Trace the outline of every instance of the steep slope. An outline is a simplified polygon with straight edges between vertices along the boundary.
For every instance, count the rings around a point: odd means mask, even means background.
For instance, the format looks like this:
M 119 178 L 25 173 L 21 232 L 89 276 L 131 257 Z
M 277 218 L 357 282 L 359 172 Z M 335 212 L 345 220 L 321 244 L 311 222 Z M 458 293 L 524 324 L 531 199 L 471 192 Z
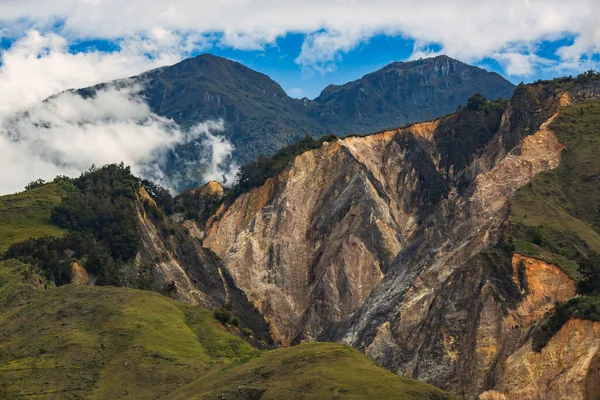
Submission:
M 157 399 L 173 393 L 169 398 L 267 398 L 278 398 L 282 391 L 305 395 L 295 398 L 329 398 L 336 395 L 360 396 L 367 394 L 393 393 L 398 398 L 445 399 L 451 397 L 438 389 L 416 381 L 398 377 L 377 366 L 365 356 L 342 345 L 326 344 L 262 353 L 235 335 L 237 328 L 225 328 L 214 320 L 211 312 L 203 308 L 181 303 L 155 293 L 124 288 L 69 285 L 56 288 L 46 282 L 29 267 L 15 260 L 0 261 L 0 398 L 79 399 Z
M 273 335 L 284 344 L 316 339 L 342 341 L 366 352 L 392 371 L 417 378 L 471 397 L 494 387 L 510 394 L 502 378 L 515 372 L 508 357 L 521 351 L 533 358 L 532 337 L 539 337 L 546 314 L 575 295 L 578 263 L 583 259 L 575 259 L 574 270 L 552 258 L 525 251 L 535 239 L 521 234 L 513 216 L 528 204 L 510 206 L 536 175 L 565 165 L 576 174 L 563 177 L 565 197 L 586 205 L 582 208 L 560 205 L 578 219 L 568 230 L 579 238 L 562 241 L 566 251 L 552 250 L 555 256 L 579 246 L 581 256 L 591 256 L 594 242 L 595 168 L 598 148 L 594 143 L 597 134 L 592 128 L 587 136 L 580 136 L 576 128 L 571 141 L 554 130 L 564 122 L 560 115 L 576 113 L 583 104 L 583 114 L 592 112 L 584 101 L 600 98 L 600 84 L 596 76 L 519 86 L 508 105 L 474 100 L 461 112 L 430 122 L 368 136 L 334 140 L 295 158 L 283 172 L 267 180 L 265 184 L 239 196 L 234 202 L 224 204 L 206 226 L 196 229 L 204 236 L 203 243 L 223 259 L 236 284 L 255 302 L 271 324 Z M 542 379 L 537 388 L 550 397 L 582 392 L 594 369 L 581 368 L 580 352 L 563 358 L 563 367 L 580 377 L 563 386 Z M 578 348 L 598 339 L 592 329 L 587 335 L 576 335 L 565 348 Z M 590 182 L 590 188 L 567 194 L 569 183 Z M 539 361 L 540 376 L 553 377 L 550 367 Z M 589 194 L 590 205 L 579 196 Z M 547 189 L 539 194 L 552 199 Z M 570 163 L 579 160 L 585 168 Z M 592 127 L 591 120 L 581 125 Z
M 437 57 L 408 62 L 395 62 L 358 80 L 340 86 L 330 85 L 311 104 L 310 115 L 333 133 L 368 133 L 403 125 L 407 123 L 428 120 L 454 112 L 459 104 L 465 104 L 471 95 L 478 92 L 491 99 L 510 98 L 515 87 L 499 75 L 463 63 L 446 56 Z

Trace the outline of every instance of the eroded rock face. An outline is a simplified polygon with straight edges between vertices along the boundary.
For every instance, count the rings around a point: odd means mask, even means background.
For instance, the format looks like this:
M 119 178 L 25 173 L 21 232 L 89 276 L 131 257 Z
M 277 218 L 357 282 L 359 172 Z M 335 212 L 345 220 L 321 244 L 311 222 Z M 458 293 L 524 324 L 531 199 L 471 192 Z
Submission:
M 578 319 L 570 319 L 539 353 L 531 352 L 531 339 L 527 342 L 507 359 L 505 363 L 505 372 L 495 389 L 498 393 L 502 393 L 507 400 L 533 400 L 537 399 L 564 400 L 598 399 L 600 395 L 597 391 L 599 379 L 597 363 L 600 356 L 600 322 Z
M 78 261 L 74 261 L 72 265 L 72 283 L 80 285 L 87 285 L 90 280 L 90 279 L 87 272 L 81 265 Z
M 461 262 L 496 243 L 507 200 L 536 174 L 558 165 L 562 146 L 547 127 L 561 102 L 556 98 L 537 99 L 542 95 L 534 91 L 523 94 L 518 114 L 510 106 L 502 117 L 496 135 L 490 130 L 494 119 L 480 124 L 487 132 L 472 139 L 473 131 L 465 130 L 459 114 L 393 131 L 362 137 L 353 137 L 331 142 L 297 157 L 287 169 L 258 188 L 240 196 L 232 205 L 220 209 L 205 227 L 193 230 L 204 233 L 203 244 L 222 258 L 236 283 L 254 301 L 271 324 L 272 333 L 284 344 L 327 337 L 332 327 L 345 319 L 361 305 L 384 277 L 392 283 L 397 270 L 387 274 L 397 254 L 415 255 L 419 260 L 405 282 L 415 280 L 408 294 L 410 304 L 423 311 L 437 294 L 430 284 L 438 284 L 450 275 L 454 267 L 444 268 L 444 264 Z M 394 289 L 397 294 L 410 289 L 402 284 Z M 457 140 L 465 144 L 464 149 L 452 144 Z M 413 254 L 420 242 L 425 248 Z M 534 108 L 536 119 L 528 118 Z M 539 131 L 528 133 L 533 125 Z
M 267 324 L 261 314 L 256 312 L 244 293 L 236 286 L 221 259 L 209 250 L 202 247 L 201 242 L 197 239 L 184 227 L 176 225 L 163 218 L 153 218 L 146 210 L 157 206 L 142 186 L 139 191 L 136 206 L 138 224 L 142 245 L 136 261 L 139 269 L 150 269 L 152 289 L 182 301 L 211 308 L 220 307 L 229 302 L 234 308 L 236 314 L 243 322 L 244 326 L 253 330 L 255 337 L 269 344 L 273 343 Z
M 457 115 L 397 130 L 333 141 L 299 156 L 280 174 L 221 208 L 194 234 L 222 260 L 233 282 L 259 307 L 276 339 L 284 346 L 304 340 L 329 340 L 347 343 L 365 352 L 391 370 L 473 398 L 486 391 L 487 398 L 503 398 L 534 387 L 508 384 L 513 369 L 532 357 L 529 343 L 530 329 L 558 301 L 565 301 L 575 295 L 575 284 L 555 266 L 497 248 L 505 227 L 509 199 L 538 173 L 558 167 L 563 146 L 549 127 L 563 106 L 574 100 L 567 93 L 557 96 L 538 86 L 525 88 L 512 99 L 493 132 L 490 128 L 474 140 L 458 128 Z M 589 355 L 589 362 L 572 385 L 565 381 L 561 385 L 579 393 L 591 393 L 597 388 L 598 356 Z M 552 382 L 546 380 L 553 370 L 542 357 L 535 365 L 547 374 L 535 382 L 535 389 L 553 396 Z M 574 371 L 584 356 L 560 359 Z M 572 95 L 574 99 L 598 96 L 600 88 Z M 579 342 L 591 343 L 595 335 L 582 332 Z M 454 138 L 465 143 L 464 149 L 454 145 Z

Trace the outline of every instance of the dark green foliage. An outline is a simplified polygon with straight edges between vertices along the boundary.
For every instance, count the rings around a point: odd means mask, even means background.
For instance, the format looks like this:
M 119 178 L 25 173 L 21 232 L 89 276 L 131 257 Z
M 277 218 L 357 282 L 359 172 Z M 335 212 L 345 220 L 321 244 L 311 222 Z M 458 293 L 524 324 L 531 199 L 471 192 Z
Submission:
M 64 199 L 62 204 L 55 208 L 52 214 L 52 222 L 71 231 L 89 233 L 107 246 L 114 260 L 129 260 L 136 255 L 139 245 L 139 234 L 137 230 L 134 207 L 135 193 L 140 184 L 139 179 L 132 175 L 130 169 L 122 164 L 109 165 L 99 168 L 93 167 L 74 182 L 77 190 Z
M 274 176 L 280 172 L 298 155 L 308 150 L 320 147 L 323 142 L 335 140 L 336 136 L 332 135 L 326 136 L 316 140 L 310 135 L 306 135 L 304 139 L 281 149 L 274 156 L 269 158 L 262 156 L 240 168 L 237 174 L 237 182 L 231 191 L 231 196 L 235 197 L 240 194 L 265 183 L 267 179 Z
M 218 208 L 222 204 L 223 198 L 216 194 L 212 194 L 208 195 L 196 190 L 187 190 L 175 199 L 174 211 L 179 213 L 183 213 L 185 218 L 195 220 L 200 223 L 204 223 Z
M 38 188 L 42 186 L 46 183 L 44 180 L 40 178 L 29 183 L 25 186 L 25 190 L 30 190 Z
M 131 287 L 137 287 L 142 277 L 139 272 L 131 262 L 113 259 L 107 245 L 97 240 L 93 235 L 86 233 L 72 232 L 62 237 L 54 237 L 50 236 L 23 241 L 12 245 L 3 256 L 7 259 L 18 259 L 34 267 L 49 280 L 60 286 L 71 282 L 73 261 L 79 261 L 87 272 L 98 277 L 96 284 Z
M 228 309 L 224 308 L 220 308 L 215 310 L 213 314 L 214 318 L 220 322 L 224 325 L 226 325 L 232 322 L 232 311 Z
M 535 331 L 532 337 L 532 350 L 539 353 L 550 340 L 562 327 L 570 318 L 577 318 L 600 321 L 600 297 L 596 296 L 585 296 L 572 299 L 566 303 L 562 304 L 557 304 L 555 310 L 541 327 Z
M 467 107 L 468 109 L 477 111 L 478 110 L 484 106 L 486 102 L 486 99 L 483 95 L 479 93 L 474 93 L 467 101 Z
M 600 296 L 600 254 L 594 253 L 579 262 L 579 269 L 582 279 L 578 284 L 578 292 L 583 294 Z
M 507 105 L 507 100 L 499 100 L 489 101 L 480 94 L 476 94 L 469 98 L 467 106 L 462 108 L 454 115 L 449 118 L 442 120 L 435 136 L 436 142 L 441 155 L 440 166 L 449 173 L 451 170 L 460 171 L 470 164 L 476 155 L 480 153 L 499 128 L 502 116 Z
M 145 179 L 141 181 L 141 183 L 151 197 L 162 210 L 167 214 L 173 214 L 174 201 L 172 196 L 169 190 L 155 183 Z
M 578 266 L 590 257 L 597 257 L 596 253 L 589 249 L 588 245 L 574 233 L 564 230 L 559 230 L 547 225 L 529 226 L 519 222 L 514 222 L 508 229 L 505 234 L 507 239 L 515 246 L 515 252 L 530 257 L 536 258 L 558 266 L 574 279 L 579 280 L 581 275 L 578 270 Z

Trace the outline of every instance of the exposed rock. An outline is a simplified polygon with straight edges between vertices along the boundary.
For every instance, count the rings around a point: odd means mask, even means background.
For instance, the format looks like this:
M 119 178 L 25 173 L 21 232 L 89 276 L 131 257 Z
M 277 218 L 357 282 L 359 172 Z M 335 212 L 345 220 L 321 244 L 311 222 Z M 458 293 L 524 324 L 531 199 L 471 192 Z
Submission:
M 504 394 L 508 400 L 534 400 L 538 399 L 561 400 L 598 399 L 600 394 L 596 389 L 600 381 L 598 373 L 598 359 L 600 355 L 600 322 L 596 322 L 574 318 L 568 321 L 539 353 L 531 352 L 531 339 L 507 359 L 505 366 L 505 374 L 496 386 L 495 390 Z
M 213 252 L 202 247 L 200 241 L 190 235 L 186 228 L 172 223 L 163 217 L 151 218 L 145 208 L 156 206 L 143 187 L 139 191 L 135 204 L 142 245 L 136 261 L 138 268 L 150 274 L 152 289 L 191 304 L 201 304 L 209 308 L 222 306 L 228 302 L 234 307 L 234 314 L 241 319 L 245 327 L 252 329 L 256 338 L 272 345 L 267 323 L 260 313 L 256 313 L 253 306 L 248 300 L 246 295 L 235 285 L 223 263 Z
M 585 368 L 576 367 L 582 360 L 574 343 L 574 357 L 560 359 L 576 376 L 573 384 L 551 376 L 553 369 L 543 358 L 535 362 L 544 374 L 531 385 L 511 384 L 515 368 L 536 355 L 530 352 L 531 330 L 558 301 L 566 301 L 575 295 L 575 283 L 555 265 L 512 253 L 507 247 L 498 247 L 505 228 L 510 199 L 537 174 L 558 167 L 564 147 L 549 127 L 562 107 L 581 98 L 599 97 L 600 88 L 557 95 L 542 85 L 520 87 L 502 115 L 490 115 L 486 121 L 479 112 L 470 113 L 470 121 L 462 121 L 460 113 L 429 122 L 367 136 L 335 140 L 297 156 L 281 173 L 219 208 L 203 226 L 188 225 L 192 234 L 224 261 L 222 273 L 229 273 L 233 287 L 242 289 L 270 323 L 271 333 L 283 346 L 307 340 L 341 341 L 362 350 L 386 367 L 399 374 L 417 378 L 468 397 L 501 398 L 538 389 L 543 396 L 594 393 L 600 362 L 591 352 Z M 581 343 L 591 343 L 593 335 L 577 337 Z M 553 389 L 554 380 L 566 388 L 562 393 Z M 485 131 L 469 137 L 479 123 Z M 458 126 L 475 121 L 466 131 Z
M 72 264 L 72 283 L 82 285 L 87 285 L 90 280 L 90 279 L 86 270 L 82 267 L 78 261 L 74 261 Z
M 559 268 L 546 262 L 522 256 L 518 254 L 514 254 L 512 261 L 513 269 L 513 279 L 516 285 L 520 288 L 523 298 L 519 303 L 515 311 L 516 315 L 514 318 L 507 318 L 505 323 L 509 325 L 513 325 L 517 323 L 528 325 L 536 321 L 541 321 L 546 313 L 553 310 L 555 302 L 565 302 L 576 296 L 576 284 L 568 275 Z

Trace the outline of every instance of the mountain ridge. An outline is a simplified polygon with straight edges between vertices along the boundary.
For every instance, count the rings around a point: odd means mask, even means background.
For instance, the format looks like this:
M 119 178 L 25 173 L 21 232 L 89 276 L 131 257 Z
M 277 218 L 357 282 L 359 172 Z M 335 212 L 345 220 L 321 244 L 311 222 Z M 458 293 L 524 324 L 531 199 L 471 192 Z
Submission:
M 318 137 L 328 134 L 362 134 L 439 117 L 453 112 L 475 92 L 480 92 L 488 98 L 509 97 L 515 86 L 498 75 L 447 57 L 439 57 L 414 61 L 393 63 L 347 84 L 327 87 L 313 100 L 292 98 L 272 79 L 237 62 L 209 54 L 203 54 L 174 65 L 152 70 L 116 84 L 129 85 L 133 82 L 143 85 L 141 95 L 154 113 L 172 119 L 184 128 L 210 120 L 224 120 L 225 129 L 221 134 L 233 144 L 234 148 L 231 160 L 243 165 L 261 155 L 271 156 L 279 149 L 297 141 L 308 135 Z M 178 190 L 200 186 L 205 166 L 198 162 L 204 157 L 201 141 L 179 146 L 169 154 L 163 168 L 168 178 L 174 182 L 182 182 Z M 80 89 L 78 93 L 89 96 L 97 89 L 107 86 L 103 84 L 90 88 Z

